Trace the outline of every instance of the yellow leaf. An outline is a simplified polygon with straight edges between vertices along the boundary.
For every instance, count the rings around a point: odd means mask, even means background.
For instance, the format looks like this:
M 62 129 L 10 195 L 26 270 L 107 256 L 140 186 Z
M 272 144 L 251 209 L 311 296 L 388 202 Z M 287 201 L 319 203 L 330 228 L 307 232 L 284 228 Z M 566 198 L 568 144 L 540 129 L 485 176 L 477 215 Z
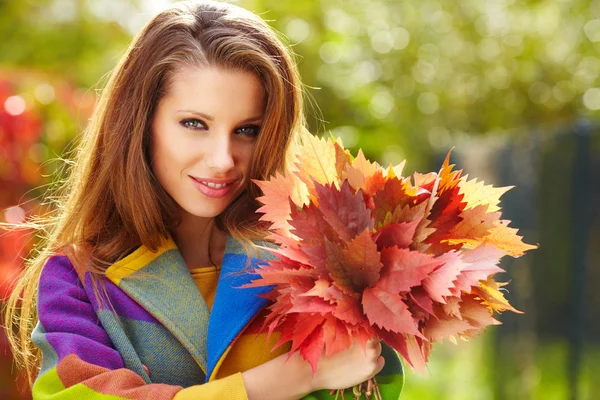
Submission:
M 460 179 L 459 188 L 460 186 L 459 194 L 464 194 L 463 202 L 467 204 L 465 209 L 473 208 L 479 205 L 486 204 L 488 205 L 488 212 L 492 212 L 500 210 L 498 206 L 501 196 L 515 186 L 499 187 L 497 188 L 490 185 L 486 186 L 483 181 L 477 181 L 477 179 L 467 180 L 468 176 L 467 175 Z
M 395 166 L 391 165 L 386 169 L 384 171 L 383 176 L 389 179 L 392 179 L 398 177 L 402 177 L 403 170 L 407 160 L 403 160 L 401 163 Z
M 517 235 L 518 229 L 508 227 L 509 221 L 505 220 L 501 220 L 496 223 L 494 228 L 491 229 L 489 234 L 484 238 L 484 242 L 491 244 L 500 249 L 507 251 L 508 254 L 514 257 L 519 257 L 529 250 L 537 249 L 538 245 L 530 245 L 522 242 L 522 236 Z
M 461 212 L 460 217 L 463 219 L 455 225 L 449 232 L 449 238 L 454 239 L 461 239 L 477 241 L 480 243 L 489 235 L 490 231 L 494 228 L 500 217 L 500 212 L 495 212 L 491 213 L 487 211 L 487 205 L 480 205 L 470 209 L 466 209 Z
M 478 296 L 482 299 L 484 304 L 492 310 L 498 312 L 509 310 L 520 314 L 524 313 L 512 307 L 501 292 L 498 289 L 507 283 L 498 283 L 490 277 L 485 281 L 481 280 L 479 283 L 479 288 L 474 288 L 472 293 Z
M 485 237 L 479 238 L 451 238 L 443 241 L 451 245 L 458 244 L 463 244 L 463 248 L 472 250 L 483 243 L 487 243 L 492 245 L 514 257 L 520 257 L 527 251 L 537 249 L 538 245 L 530 245 L 522 242 L 522 236 L 517 235 L 518 230 L 507 226 L 510 221 L 504 220 L 500 220 L 495 223 L 494 226 Z
M 321 185 L 334 184 L 339 190 L 339 179 L 336 168 L 336 151 L 334 143 L 331 139 L 325 140 L 312 135 L 308 134 L 303 137 L 303 143 L 299 148 L 299 152 L 296 165 L 299 170 L 294 173 L 307 185 L 309 193 L 313 194 L 314 188 L 313 180 Z

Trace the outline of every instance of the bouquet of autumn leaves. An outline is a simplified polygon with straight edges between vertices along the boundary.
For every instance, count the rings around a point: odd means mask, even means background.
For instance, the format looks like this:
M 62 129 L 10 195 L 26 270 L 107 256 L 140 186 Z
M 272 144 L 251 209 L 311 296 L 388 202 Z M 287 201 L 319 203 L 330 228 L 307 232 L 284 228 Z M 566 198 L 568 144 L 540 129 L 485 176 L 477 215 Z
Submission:
M 402 175 L 403 164 L 386 168 L 368 161 L 360 150 L 355 159 L 338 141 L 320 139 L 308 133 L 298 152 L 295 171 L 274 176 L 266 181 L 255 181 L 265 194 L 258 199 L 263 205 L 259 210 L 262 220 L 271 222 L 269 239 L 281 245 L 276 249 L 268 249 L 278 257 L 255 270 L 261 276 L 248 286 L 273 286 L 266 297 L 272 301 L 263 329 L 270 333 L 277 329 L 282 332 L 277 345 L 292 341 L 290 353 L 298 350 L 315 371 L 323 349 L 328 356 L 349 347 L 354 339 L 364 344 L 375 336 L 396 350 L 414 368 L 420 370 L 426 365 L 432 344 L 446 338 L 455 342 L 482 331 L 486 326 L 498 324 L 493 312 L 518 311 L 510 305 L 499 289 L 505 284 L 496 282 L 491 276 L 504 271 L 497 266 L 503 255 L 517 257 L 536 247 L 523 243 L 516 230 L 508 226 L 509 221 L 501 220 L 499 197 L 511 187 L 495 188 L 462 175 L 449 164 L 449 153 L 438 173 Z

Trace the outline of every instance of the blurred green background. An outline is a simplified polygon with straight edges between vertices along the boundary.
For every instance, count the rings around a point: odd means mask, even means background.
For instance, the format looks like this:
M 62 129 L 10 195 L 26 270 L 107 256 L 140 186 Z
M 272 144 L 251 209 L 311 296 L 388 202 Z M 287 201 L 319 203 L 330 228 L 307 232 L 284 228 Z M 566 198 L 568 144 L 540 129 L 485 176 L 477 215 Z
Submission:
M 525 315 L 499 315 L 503 325 L 489 328 L 487 332 L 466 343 L 436 345 L 425 375 L 408 371 L 404 399 L 478 400 L 523 399 L 600 399 L 600 295 L 595 285 L 600 282 L 600 127 L 600 1 L 580 0 L 305 0 L 242 0 L 233 2 L 258 13 L 287 38 L 295 52 L 306 89 L 309 124 L 313 133 L 333 133 L 352 149 L 362 148 L 368 158 L 386 165 L 407 159 L 406 173 L 436 171 L 449 148 L 455 147 L 451 160 L 470 174 L 496 186 L 517 185 L 503 197 L 503 212 L 529 243 L 539 243 L 541 248 L 516 260 L 502 260 L 507 273 L 498 280 L 511 280 L 506 297 Z M 152 15 L 168 5 L 171 1 L 113 0 L 0 0 L 0 219 L 15 222 L 34 212 L 43 212 L 42 195 L 61 176 L 68 146 L 85 125 L 108 73 L 114 67 L 131 38 Z M 0 304 L 33 243 L 29 232 L 0 234 Z M 8 347 L 0 333 L 0 399 L 30 398 L 30 394 L 19 391 Z

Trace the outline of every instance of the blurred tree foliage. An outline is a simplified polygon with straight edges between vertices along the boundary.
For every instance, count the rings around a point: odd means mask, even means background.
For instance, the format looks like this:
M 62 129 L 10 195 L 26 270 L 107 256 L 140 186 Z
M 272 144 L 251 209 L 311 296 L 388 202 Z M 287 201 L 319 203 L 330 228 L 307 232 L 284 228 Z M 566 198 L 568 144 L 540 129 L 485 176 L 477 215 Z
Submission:
M 522 132 L 531 128 L 540 129 L 569 123 L 582 116 L 597 116 L 600 108 L 600 89 L 596 88 L 600 71 L 600 1 L 580 0 L 464 0 L 375 1 L 367 0 L 293 1 L 247 0 L 239 3 L 273 21 L 274 26 L 289 37 L 301 59 L 300 66 L 305 84 L 322 89 L 310 91 L 323 111 L 325 125 L 311 120 L 312 127 L 320 125 L 347 139 L 347 144 L 362 147 L 367 155 L 385 162 L 396 162 L 409 154 L 408 164 L 417 169 L 425 166 L 418 161 L 432 151 L 445 151 L 454 143 L 457 136 Z

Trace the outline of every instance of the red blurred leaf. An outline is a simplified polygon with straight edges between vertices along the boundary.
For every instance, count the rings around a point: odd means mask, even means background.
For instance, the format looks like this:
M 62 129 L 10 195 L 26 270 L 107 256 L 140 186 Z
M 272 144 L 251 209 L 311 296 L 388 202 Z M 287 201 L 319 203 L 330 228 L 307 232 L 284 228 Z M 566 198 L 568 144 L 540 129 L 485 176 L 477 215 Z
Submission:
M 317 315 L 305 313 L 300 313 L 295 316 L 295 325 L 290 353 L 291 354 L 303 345 L 307 346 L 307 340 L 311 334 L 325 323 L 325 320 L 322 315 Z
M 434 315 L 433 302 L 431 298 L 427 293 L 422 287 L 417 287 L 410 291 L 410 295 L 415 304 L 419 307 L 424 311 L 431 315 Z
M 308 297 L 298 295 L 300 296 L 294 296 L 293 300 L 293 304 L 291 308 L 286 312 L 291 313 L 312 313 L 323 314 L 328 313 L 334 311 L 336 307 L 329 302 L 321 298 L 312 296 Z

